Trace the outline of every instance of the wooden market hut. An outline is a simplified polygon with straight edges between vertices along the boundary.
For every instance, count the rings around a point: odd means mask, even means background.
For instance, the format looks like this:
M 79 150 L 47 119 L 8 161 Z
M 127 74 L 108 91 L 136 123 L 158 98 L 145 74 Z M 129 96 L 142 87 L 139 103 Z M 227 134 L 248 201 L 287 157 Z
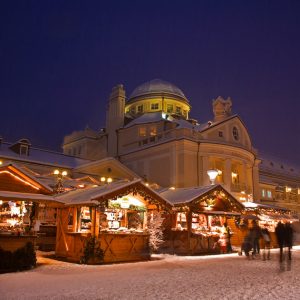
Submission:
M 275 248 L 278 247 L 277 238 L 276 239 L 275 229 L 279 221 L 283 223 L 290 222 L 297 225 L 295 226 L 294 231 L 298 231 L 299 222 L 299 218 L 297 214 L 291 210 L 281 207 L 275 205 L 265 204 L 253 202 L 244 202 L 244 213 L 241 217 L 241 222 L 238 224 L 236 224 L 239 228 L 243 237 L 246 233 L 245 228 L 250 227 L 253 220 L 255 220 L 261 228 L 266 227 L 270 233 L 271 243 L 271 248 Z
M 232 245 L 240 245 L 241 242 L 239 238 L 240 232 L 234 226 L 236 218 L 239 218 L 244 208 L 242 204 L 237 200 L 220 185 L 210 185 L 210 186 L 190 188 L 168 189 L 159 193 L 170 202 L 174 207 L 174 214 L 170 215 L 171 219 L 165 233 L 165 242 L 162 251 L 185 255 L 190 255 L 217 252 L 219 248 L 215 247 L 216 243 L 219 238 L 222 231 L 222 226 L 226 221 L 233 232 L 231 240 Z
M 14 251 L 25 246 L 28 241 L 34 244 L 34 245 L 48 241 L 37 235 L 37 232 L 29 232 L 28 230 L 33 220 L 37 217 L 39 204 L 56 207 L 58 205 L 51 195 L 52 189 L 39 180 L 31 174 L 15 164 L 8 163 L 0 166 L 0 239 L 0 247 L 6 251 Z M 56 240 L 52 237 L 51 237 L 51 243 Z M 33 205 L 36 209 L 33 212 Z
M 149 245 L 149 234 L 147 230 L 147 222 L 150 214 L 156 211 L 163 211 L 171 209 L 171 205 L 164 198 L 154 191 L 146 186 L 139 178 L 132 181 L 127 181 L 123 180 L 100 186 L 91 187 L 86 189 L 79 189 L 54 197 L 66 206 L 62 208 L 59 208 L 57 222 L 56 257 L 62 257 L 72 262 L 103 263 L 144 260 L 150 258 Z

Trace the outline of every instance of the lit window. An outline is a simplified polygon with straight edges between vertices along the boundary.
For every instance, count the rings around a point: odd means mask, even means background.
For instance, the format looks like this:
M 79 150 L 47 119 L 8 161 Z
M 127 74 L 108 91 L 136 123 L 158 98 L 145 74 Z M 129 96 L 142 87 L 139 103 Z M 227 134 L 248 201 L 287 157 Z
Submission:
M 139 136 L 141 137 L 145 137 L 146 135 L 146 128 L 144 127 L 140 127 L 139 130 Z
M 143 111 L 143 105 L 139 105 L 138 107 L 137 105 L 137 111 L 138 113 L 142 113 Z
M 181 107 L 177 106 L 176 107 L 176 114 L 181 114 Z
M 152 103 L 151 106 L 151 110 L 155 110 L 159 109 L 159 103 Z
M 239 140 L 239 133 L 237 128 L 235 127 L 233 127 L 232 133 L 235 140 Z
M 172 113 L 173 111 L 173 105 L 171 104 L 167 104 L 167 113 Z
M 156 136 L 157 134 L 157 130 L 155 126 L 151 126 L 150 129 L 150 136 Z
M 262 197 L 265 197 L 266 196 L 266 192 L 263 188 L 262 190 Z
M 234 184 L 238 184 L 239 182 L 239 177 L 237 172 L 233 172 L 231 173 L 232 179 L 232 183 Z
M 268 198 L 272 198 L 272 193 L 269 189 L 267 192 L 267 196 Z

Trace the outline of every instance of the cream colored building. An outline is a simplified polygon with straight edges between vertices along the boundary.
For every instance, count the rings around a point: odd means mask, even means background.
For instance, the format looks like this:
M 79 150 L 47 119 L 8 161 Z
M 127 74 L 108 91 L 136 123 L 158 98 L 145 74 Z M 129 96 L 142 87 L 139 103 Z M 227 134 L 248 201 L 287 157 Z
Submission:
M 156 79 L 138 86 L 127 99 L 122 84 L 114 87 L 109 99 L 105 129 L 98 133 L 94 132 L 94 137 L 93 141 L 97 146 L 85 143 L 89 138 L 85 131 L 74 133 L 70 136 L 65 137 L 64 153 L 74 153 L 69 149 L 76 148 L 86 149 L 86 153 L 91 152 L 96 154 L 92 156 L 76 153 L 80 158 L 99 159 L 108 156 L 114 157 L 136 173 L 150 184 L 154 183 L 162 187 L 193 187 L 209 185 L 211 181 L 206 172 L 212 169 L 219 171 L 214 183 L 220 183 L 238 199 L 242 201 L 253 200 L 287 207 L 292 209 L 299 210 L 300 192 L 300 172 L 295 169 L 294 172 L 287 173 L 283 176 L 278 168 L 264 168 L 268 161 L 259 156 L 258 152 L 253 146 L 247 128 L 239 116 L 232 113 L 232 102 L 230 98 L 226 99 L 219 97 L 212 101 L 213 120 L 206 122 L 200 122 L 190 118 L 191 104 L 182 91 L 171 83 Z
M 232 102 L 230 98 L 226 99 L 219 97 L 212 101 L 212 120 L 203 123 L 190 118 L 191 104 L 182 91 L 171 83 L 156 79 L 145 83 L 137 87 L 127 99 L 122 84 L 113 88 L 108 103 L 106 127 L 97 132 L 89 128 L 74 132 L 64 138 L 63 153 L 57 153 L 32 147 L 28 140 L 23 139 L 13 144 L 9 144 L 0 139 L 0 160 L 14 162 L 30 169 L 39 174 L 50 174 L 55 168 L 66 169 L 74 178 L 92 174 L 96 178 L 101 176 L 123 178 L 129 171 L 123 172 L 121 166 L 133 172 L 132 178 L 139 176 L 150 184 L 167 188 L 172 188 L 208 186 L 211 182 L 207 174 L 207 170 L 217 170 L 218 174 L 214 183 L 220 183 L 239 200 L 244 201 L 251 200 L 281 206 L 300 211 L 300 173 L 295 166 L 289 166 L 272 159 L 260 156 L 253 146 L 247 128 L 239 116 L 232 113 Z M 112 156 L 114 160 L 106 160 Z

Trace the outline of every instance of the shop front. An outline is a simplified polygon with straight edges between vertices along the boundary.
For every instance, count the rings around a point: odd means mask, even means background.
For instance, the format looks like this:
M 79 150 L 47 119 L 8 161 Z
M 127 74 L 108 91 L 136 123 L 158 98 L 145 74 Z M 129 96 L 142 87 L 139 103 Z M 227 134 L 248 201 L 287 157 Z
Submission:
M 25 246 L 29 241 L 35 245 L 37 241 L 37 225 L 39 202 L 45 207 L 51 205 L 53 199 L 50 195 L 51 189 L 24 172 L 19 168 L 10 164 L 0 166 L 0 248 L 6 251 L 14 251 Z M 55 217 L 54 219 L 54 226 L 55 224 Z
M 174 212 L 169 228 L 166 229 L 165 236 L 166 240 L 163 251 L 184 255 L 189 254 L 189 255 L 209 253 L 216 253 L 220 252 L 218 241 L 221 235 L 225 233 L 225 227 L 226 223 L 231 229 L 236 219 L 240 217 L 243 208 L 241 204 L 220 185 L 215 185 L 206 187 L 186 189 L 170 189 L 161 193 L 161 195 L 174 205 Z M 231 234 L 233 243 L 238 232 L 231 231 Z
M 117 182 L 84 190 L 77 190 L 57 197 L 59 201 L 63 202 L 66 207 L 58 209 L 58 225 L 56 245 L 56 255 L 75 262 L 98 263 L 103 263 L 131 261 L 135 261 L 149 259 L 150 255 L 149 240 L 149 224 L 156 213 L 171 209 L 171 205 L 160 196 L 146 186 L 139 180 L 135 180 L 130 182 L 126 181 Z

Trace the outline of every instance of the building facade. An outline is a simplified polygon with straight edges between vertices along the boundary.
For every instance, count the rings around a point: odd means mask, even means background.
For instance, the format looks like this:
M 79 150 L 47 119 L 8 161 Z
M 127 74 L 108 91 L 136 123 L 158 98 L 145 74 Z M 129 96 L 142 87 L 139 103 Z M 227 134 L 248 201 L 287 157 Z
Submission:
M 214 183 L 220 184 L 238 200 L 260 202 L 284 207 L 300 212 L 300 171 L 294 166 L 287 165 L 262 155 L 254 148 L 246 126 L 238 115 L 232 113 L 232 99 L 219 97 L 212 101 L 213 120 L 205 122 L 199 122 L 189 117 L 192 108 L 190 102 L 180 89 L 171 83 L 156 79 L 138 86 L 127 99 L 123 85 L 114 87 L 109 98 L 106 120 L 106 127 L 98 131 L 87 128 L 72 133 L 64 138 L 63 153 L 55 153 L 46 150 L 34 149 L 28 140 L 24 139 L 12 144 L 0 140 L 0 160 L 12 161 L 41 175 L 50 174 L 56 168 L 65 169 L 74 178 L 91 175 L 98 180 L 102 177 L 118 179 L 128 177 L 132 178 L 139 177 L 151 185 L 164 188 L 185 188 L 206 186 L 212 183 L 207 172 L 214 169 L 217 173 Z

